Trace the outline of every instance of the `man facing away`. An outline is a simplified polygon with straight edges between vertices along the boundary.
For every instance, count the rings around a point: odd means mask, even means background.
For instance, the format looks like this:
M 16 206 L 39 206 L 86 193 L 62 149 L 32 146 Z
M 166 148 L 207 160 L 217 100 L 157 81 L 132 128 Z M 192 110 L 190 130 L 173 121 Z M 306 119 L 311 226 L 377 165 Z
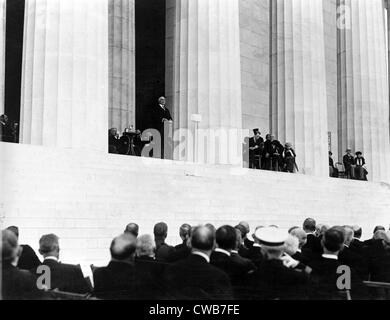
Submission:
M 117 300 L 129 300 L 134 299 L 136 294 L 134 286 L 135 273 L 134 262 L 134 258 L 136 250 L 136 238 L 130 234 L 123 234 L 113 239 L 110 247 L 111 259 L 108 266 L 96 269 L 94 273 L 94 292 L 97 297 L 102 299 Z
M 17 268 L 18 261 L 20 253 L 20 249 L 16 235 L 11 230 L 2 230 L 1 255 L 2 276 L 1 283 L 1 298 L 5 300 L 37 299 L 41 297 L 37 285 L 36 277 L 33 274 L 26 270 L 21 270 Z
M 44 259 L 42 265 L 48 266 L 50 271 L 51 287 L 48 289 L 56 289 L 67 292 L 83 294 L 88 293 L 90 290 L 79 265 L 64 264 L 59 262 L 59 257 L 60 249 L 58 236 L 53 234 L 49 234 L 41 237 L 39 241 L 39 251 Z
M 215 236 L 210 228 L 204 226 L 194 227 L 190 241 L 192 250 L 190 256 L 186 259 L 179 261 L 174 264 L 167 267 L 165 274 L 167 289 L 171 296 L 178 299 L 191 300 L 228 300 L 232 299 L 232 290 L 230 281 L 228 275 L 221 270 L 210 264 L 210 256 L 215 246 Z
M 156 246 L 156 259 L 159 261 L 163 262 L 167 262 L 171 259 L 170 258 L 174 252 L 175 248 L 169 245 L 165 242 L 167 236 L 168 228 L 167 224 L 163 222 L 159 222 L 161 223 L 157 223 L 154 227 L 154 234 Z
M 19 260 L 18 258 L 18 263 L 17 267 L 20 269 L 32 271 L 34 274 L 40 264 L 41 266 L 41 262 L 35 252 L 29 245 L 25 244 L 26 245 L 20 245 L 21 250 L 21 254 Z M 6 229 L 14 233 L 18 240 L 19 238 L 19 228 L 15 226 L 11 226 Z

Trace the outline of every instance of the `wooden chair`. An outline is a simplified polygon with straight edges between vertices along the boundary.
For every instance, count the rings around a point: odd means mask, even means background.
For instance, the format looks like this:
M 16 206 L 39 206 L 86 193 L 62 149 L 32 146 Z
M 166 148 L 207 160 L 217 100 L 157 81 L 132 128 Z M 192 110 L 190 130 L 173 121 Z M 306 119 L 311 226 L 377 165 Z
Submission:
M 335 162 L 335 166 L 338 170 L 339 172 L 339 178 L 347 179 L 347 175 L 345 171 L 345 169 L 343 163 L 339 162 L 337 162 L 336 164 Z
M 98 299 L 91 296 L 91 294 L 79 294 L 67 292 L 60 291 L 56 289 L 49 291 L 45 292 L 46 299 L 47 298 L 53 300 L 98 300 Z
M 370 290 L 375 300 L 390 300 L 390 283 L 376 282 L 368 281 L 364 281 L 364 283 Z

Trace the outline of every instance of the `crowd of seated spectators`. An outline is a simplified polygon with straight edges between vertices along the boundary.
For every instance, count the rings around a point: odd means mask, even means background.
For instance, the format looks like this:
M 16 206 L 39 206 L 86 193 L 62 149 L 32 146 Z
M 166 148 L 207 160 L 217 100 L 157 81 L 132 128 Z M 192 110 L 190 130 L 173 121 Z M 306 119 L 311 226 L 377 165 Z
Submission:
M 2 231 L 2 246 L 3 276 L 2 299 L 46 299 L 52 290 L 87 295 L 98 299 L 131 300 L 169 300 L 174 299 L 195 300 L 229 300 L 322 299 L 326 300 L 341 299 L 367 299 L 376 298 L 363 281 L 390 283 L 390 232 L 380 226 L 376 227 L 372 239 L 361 241 L 362 229 L 357 226 L 335 226 L 317 225 L 314 219 L 307 218 L 301 227 L 292 227 L 288 232 L 276 226 L 257 226 L 251 235 L 248 222 L 241 222 L 235 227 L 227 225 L 216 228 L 210 224 L 194 227 L 183 223 L 179 231 L 182 242 L 174 247 L 166 243 L 168 227 L 164 222 L 155 224 L 154 235 L 139 235 L 139 226 L 131 222 L 121 234 L 113 239 L 110 248 L 111 259 L 105 267 L 93 267 L 93 283 L 84 277 L 80 266 L 60 263 L 60 240 L 55 234 L 43 235 L 39 242 L 39 252 L 43 258 L 42 263 L 30 246 L 18 244 L 19 231 L 17 227 L 10 227 Z M 37 286 L 38 266 L 48 266 L 51 280 L 42 287 Z M 339 287 L 340 266 L 348 266 L 350 287 Z

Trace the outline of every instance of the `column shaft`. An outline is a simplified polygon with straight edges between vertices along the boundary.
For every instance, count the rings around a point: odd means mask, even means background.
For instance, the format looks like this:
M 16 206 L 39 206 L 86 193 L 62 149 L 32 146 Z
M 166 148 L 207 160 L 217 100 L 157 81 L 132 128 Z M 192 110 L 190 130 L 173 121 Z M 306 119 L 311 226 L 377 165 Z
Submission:
M 351 25 L 338 30 L 339 35 L 339 134 L 341 153 L 348 147 L 356 151 L 362 151 L 366 160 L 369 173 L 368 178 L 373 181 L 390 181 L 389 175 L 390 171 L 389 113 L 389 96 L 386 41 L 385 9 L 383 0 L 339 0 L 339 4 L 345 6 L 350 9 L 350 17 Z
M 312 175 L 321 176 L 328 176 L 327 108 L 325 58 L 323 15 L 322 0 L 277 0 L 272 2 L 272 64 L 271 83 L 272 87 L 271 104 L 272 113 L 271 120 L 271 130 L 282 143 L 291 142 L 297 154 L 297 163 L 301 172 Z
M 109 0 L 109 128 L 116 127 L 121 131 L 130 125 L 135 125 L 135 29 L 134 6 L 134 0 Z
M 4 101 L 5 79 L 5 58 L 6 30 L 6 0 L 0 0 L 0 115 L 4 113 L 4 107 L 5 99 Z
M 238 137 L 234 132 L 241 134 L 242 122 L 241 99 L 240 51 L 239 28 L 239 9 L 238 0 L 170 0 L 166 7 L 173 6 L 172 18 L 174 26 L 172 31 L 174 60 L 172 64 L 172 74 L 171 83 L 167 83 L 167 95 L 172 97 L 175 122 L 175 129 L 189 130 L 194 133 L 195 124 L 192 120 L 192 114 L 200 114 L 202 118 L 198 128 L 204 130 L 199 139 L 199 150 L 200 154 L 197 160 L 202 161 L 232 164 L 237 164 L 238 158 L 242 163 L 242 147 Z M 185 160 L 191 160 L 192 146 L 191 139 L 187 139 L 187 155 L 177 154 L 174 157 Z M 220 156 L 225 152 L 236 155 L 232 157 Z M 212 145 L 218 135 L 220 140 L 219 145 Z M 205 147 L 203 137 L 207 137 L 209 143 Z M 204 157 L 203 150 L 207 150 L 207 161 Z M 214 153 L 219 155 L 214 158 Z
M 25 143 L 61 147 L 90 149 L 103 151 L 107 151 L 108 95 L 108 6 L 106 0 L 26 0 L 25 26 L 22 79 L 21 118 L 21 141 Z

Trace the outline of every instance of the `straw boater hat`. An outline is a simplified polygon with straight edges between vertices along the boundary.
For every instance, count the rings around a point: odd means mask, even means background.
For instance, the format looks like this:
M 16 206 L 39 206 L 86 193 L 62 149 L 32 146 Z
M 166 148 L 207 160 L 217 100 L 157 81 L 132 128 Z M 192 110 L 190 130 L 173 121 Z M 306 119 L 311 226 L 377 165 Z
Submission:
M 265 227 L 257 230 L 256 231 L 254 235 L 258 240 L 263 248 L 267 249 L 273 249 L 277 250 L 279 249 L 283 249 L 284 247 L 285 242 L 288 236 L 287 232 L 284 230 L 280 229 L 276 227 Z

